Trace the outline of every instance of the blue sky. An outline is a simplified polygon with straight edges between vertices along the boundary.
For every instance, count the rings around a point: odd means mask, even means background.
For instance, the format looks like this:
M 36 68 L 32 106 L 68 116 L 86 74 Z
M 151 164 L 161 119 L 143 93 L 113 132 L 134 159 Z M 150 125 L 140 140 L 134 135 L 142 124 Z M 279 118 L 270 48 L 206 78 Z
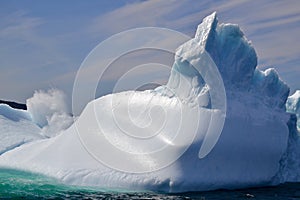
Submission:
M 54 0 L 48 1 L 18 0 L 5 0 L 0 2 L 0 83 L 1 99 L 13 100 L 23 102 L 33 94 L 34 90 L 55 87 L 63 90 L 69 95 L 71 94 L 74 77 L 82 61 L 93 48 L 102 41 L 112 35 L 128 29 L 137 27 L 154 26 L 169 28 L 179 31 L 191 36 L 194 34 L 197 26 L 205 16 L 214 11 L 218 11 L 218 17 L 220 22 L 239 24 L 247 37 L 254 45 L 259 58 L 259 68 L 275 67 L 284 81 L 288 83 L 292 90 L 300 89 L 300 47 L 299 43 L 300 27 L 300 1 L 296 0 L 279 1 L 269 0 L 254 1 L 250 0 L 217 1 L 211 0 L 200 1 L 188 0 L 175 1 L 169 0 L 132 1 L 128 0 L 108 1 L 64 1 Z

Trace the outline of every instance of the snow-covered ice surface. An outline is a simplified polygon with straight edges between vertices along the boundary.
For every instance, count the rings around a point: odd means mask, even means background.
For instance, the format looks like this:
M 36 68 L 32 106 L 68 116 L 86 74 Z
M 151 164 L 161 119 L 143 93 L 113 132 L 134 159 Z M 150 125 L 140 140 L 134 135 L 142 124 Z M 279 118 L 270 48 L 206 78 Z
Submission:
M 36 91 L 33 96 L 27 100 L 27 104 L 28 110 L 21 110 L 12 108 L 5 104 L 0 104 L 0 135 L 1 139 L 0 146 L 0 154 L 18 147 L 24 144 L 37 140 L 45 139 L 54 136 L 58 134 L 63 130 L 67 128 L 71 125 L 73 121 L 73 117 L 68 114 L 65 98 L 63 92 L 59 90 L 55 89 L 51 89 L 48 91 Z
M 0 156 L 0 166 L 9 167 L 41 173 L 57 178 L 69 184 L 96 186 L 103 188 L 119 188 L 163 191 L 174 192 L 209 190 L 221 188 L 237 188 L 277 184 L 288 180 L 299 181 L 299 176 L 290 176 L 285 173 L 297 174 L 299 170 L 297 166 L 297 140 L 297 130 L 290 131 L 295 124 L 295 119 L 289 121 L 290 115 L 285 112 L 285 105 L 289 92 L 289 88 L 279 77 L 274 69 L 262 71 L 256 68 L 257 60 L 254 48 L 237 25 L 229 24 L 219 24 L 215 12 L 204 19 L 198 27 L 195 37 L 178 48 L 169 81 L 166 86 L 162 86 L 154 90 L 141 92 L 131 91 L 108 95 L 90 102 L 72 126 L 55 137 L 48 139 L 31 142 L 9 151 Z M 115 144 L 123 151 L 137 152 L 141 147 L 150 150 L 169 142 L 180 119 L 176 118 L 178 111 L 187 116 L 180 124 L 187 132 L 195 130 L 197 134 L 194 140 L 188 140 L 192 137 L 182 137 L 173 147 L 176 151 L 188 147 L 181 157 L 173 163 L 153 172 L 143 173 L 127 173 L 108 167 L 106 163 L 98 162 L 87 150 L 79 138 L 77 131 L 86 131 L 84 141 L 93 145 L 97 144 L 94 136 L 109 132 L 107 139 Z M 205 60 L 203 56 L 203 48 L 208 52 L 216 64 L 224 81 L 227 99 L 227 111 L 223 131 L 217 143 L 212 150 L 206 157 L 199 159 L 199 148 L 203 142 L 208 122 L 213 111 L 209 109 L 211 105 L 208 96 L 209 87 L 204 84 L 202 79 L 187 63 L 205 68 Z M 161 106 L 167 116 L 174 116 L 167 119 L 163 131 L 164 135 L 154 142 L 150 140 L 144 143 L 135 145 L 125 138 L 119 143 L 121 135 L 118 128 L 113 122 L 113 111 L 117 110 L 115 117 L 119 118 L 119 122 L 125 124 L 129 121 L 125 114 L 128 99 L 133 102 L 132 113 L 142 110 L 145 105 Z M 144 166 L 155 166 L 154 158 L 138 156 L 124 162 L 123 157 L 113 152 L 101 152 L 108 163 L 110 158 L 117 160 L 130 168 L 137 169 Z M 144 130 L 149 133 L 159 126 L 160 118 L 164 116 L 160 109 L 152 109 L 151 114 L 154 126 Z M 199 113 L 200 119 L 198 123 L 193 122 L 195 105 L 200 106 Z M 142 128 L 148 116 L 133 118 Z M 99 146 L 106 144 L 100 139 Z M 172 88 L 172 94 L 167 88 Z M 94 114 L 98 118 L 91 118 Z M 18 123 L 10 126 L 19 126 Z
M 41 134 L 40 136 L 41 129 L 32 121 L 30 114 L 26 111 L 22 110 L 14 109 L 9 106 L 5 104 L 0 104 L 0 134 L 1 138 L 0 147 L 0 154 L 32 141 L 37 140 L 44 138 Z

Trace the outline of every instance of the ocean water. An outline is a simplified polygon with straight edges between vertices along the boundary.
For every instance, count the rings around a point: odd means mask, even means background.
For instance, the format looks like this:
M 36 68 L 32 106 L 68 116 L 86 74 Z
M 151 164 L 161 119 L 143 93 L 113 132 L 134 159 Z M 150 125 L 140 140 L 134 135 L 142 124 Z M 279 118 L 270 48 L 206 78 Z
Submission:
M 108 190 L 85 187 L 69 186 L 61 183 L 54 179 L 37 174 L 8 169 L 0 169 L 0 199 L 198 199 L 202 200 L 217 199 L 267 199 L 288 199 L 293 200 L 300 199 L 300 183 L 289 183 L 274 187 L 267 187 L 237 190 L 222 190 L 206 192 L 196 192 L 172 194 L 148 192 L 147 191 L 141 192 L 133 192 L 117 190 L 112 191 Z

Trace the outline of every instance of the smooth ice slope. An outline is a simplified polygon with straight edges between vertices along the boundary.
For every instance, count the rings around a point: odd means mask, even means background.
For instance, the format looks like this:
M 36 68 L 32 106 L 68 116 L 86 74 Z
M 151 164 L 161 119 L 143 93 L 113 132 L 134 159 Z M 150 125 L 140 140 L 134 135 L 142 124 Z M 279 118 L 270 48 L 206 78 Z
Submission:
M 222 188 L 235 188 L 275 184 L 284 181 L 284 179 L 274 180 L 273 177 L 280 172 L 280 163 L 287 148 L 288 136 L 288 128 L 286 124 L 289 117 L 285 112 L 284 105 L 290 89 L 279 79 L 275 70 L 271 69 L 263 72 L 256 69 L 257 59 L 254 49 L 237 25 L 227 24 L 219 24 L 215 12 L 204 19 L 198 27 L 195 38 L 179 47 L 167 86 L 158 88 L 152 91 L 136 92 L 132 91 L 109 95 L 95 100 L 88 104 L 79 118 L 71 127 L 56 137 L 31 143 L 3 154 L 0 158 L 0 165 L 34 171 L 58 178 L 69 184 L 90 185 L 101 187 L 135 189 L 162 190 L 171 192 L 208 190 Z M 108 134 L 106 139 L 114 142 L 117 147 L 123 150 L 132 152 L 150 150 L 162 144 L 169 144 L 170 138 L 174 137 L 173 133 L 178 125 L 176 117 L 180 110 L 187 116 L 180 126 L 188 134 L 172 146 L 176 151 L 188 147 L 187 151 L 174 163 L 154 172 L 136 174 L 132 173 L 125 173 L 108 167 L 95 159 L 84 147 L 77 133 L 78 129 L 87 132 L 83 135 L 85 142 L 100 146 L 106 142 L 102 140 L 95 144 L 94 136 Z M 204 49 L 209 53 L 219 69 L 225 84 L 228 106 L 224 128 L 217 144 L 209 154 L 201 160 L 198 156 L 199 148 L 203 141 L 207 126 L 207 122 L 213 111 L 209 109 L 212 105 L 209 99 L 210 87 L 205 84 L 200 76 L 193 69 L 192 65 L 199 69 L 205 69 L 207 60 L 203 56 Z M 128 140 L 123 141 L 118 128 L 112 118 L 117 117 L 123 128 L 131 130 L 131 119 L 141 127 L 146 125 L 148 115 L 139 115 L 130 119 L 126 114 L 128 99 L 132 99 L 131 110 L 133 116 L 146 106 L 161 106 L 166 112 L 166 124 L 163 128 L 164 136 L 141 145 Z M 155 167 L 155 157 L 141 157 L 137 156 L 121 163 L 137 170 L 146 166 Z M 153 124 L 152 129 L 146 129 L 147 134 L 159 127 L 160 119 L 163 115 L 160 109 L 153 109 L 150 115 L 154 119 L 158 119 Z M 200 119 L 198 128 L 194 127 L 194 111 L 195 105 L 200 106 L 199 113 Z M 123 157 L 108 151 L 103 151 L 107 158 L 123 161 Z M 197 134 L 195 140 L 187 141 L 188 135 L 194 129 Z

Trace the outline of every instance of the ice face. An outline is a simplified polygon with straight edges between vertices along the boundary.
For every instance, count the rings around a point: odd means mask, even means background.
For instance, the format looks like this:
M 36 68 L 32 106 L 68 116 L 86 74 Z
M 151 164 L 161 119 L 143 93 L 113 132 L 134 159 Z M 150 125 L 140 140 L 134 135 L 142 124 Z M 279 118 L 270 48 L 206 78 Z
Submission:
M 299 121 L 300 117 L 300 90 L 297 90 L 293 95 L 289 96 L 287 100 L 286 105 L 287 112 L 292 113 L 296 115 L 298 119 L 297 122 L 297 126 L 300 131 L 300 119 Z
M 281 165 L 280 170 L 277 175 L 276 178 L 282 181 L 295 182 L 299 182 L 300 178 L 300 159 L 299 161 L 300 153 L 299 149 L 300 145 L 300 125 L 299 121 L 300 111 L 299 106 L 300 108 L 300 92 L 298 89 L 293 95 L 289 96 L 287 101 L 286 104 L 286 109 L 288 113 L 291 113 L 290 118 L 288 122 L 289 132 L 288 146 L 286 151 L 282 159 L 281 160 Z
M 252 79 L 254 70 L 257 64 L 257 57 L 254 49 L 250 42 L 245 38 L 243 33 L 240 29 L 238 25 L 228 24 L 218 24 L 216 13 L 213 14 L 205 18 L 202 23 L 198 27 L 195 37 L 200 45 L 202 45 L 211 56 L 218 67 L 220 72 L 222 75 L 225 84 L 229 89 L 233 86 L 237 88 L 244 89 L 248 88 Z

